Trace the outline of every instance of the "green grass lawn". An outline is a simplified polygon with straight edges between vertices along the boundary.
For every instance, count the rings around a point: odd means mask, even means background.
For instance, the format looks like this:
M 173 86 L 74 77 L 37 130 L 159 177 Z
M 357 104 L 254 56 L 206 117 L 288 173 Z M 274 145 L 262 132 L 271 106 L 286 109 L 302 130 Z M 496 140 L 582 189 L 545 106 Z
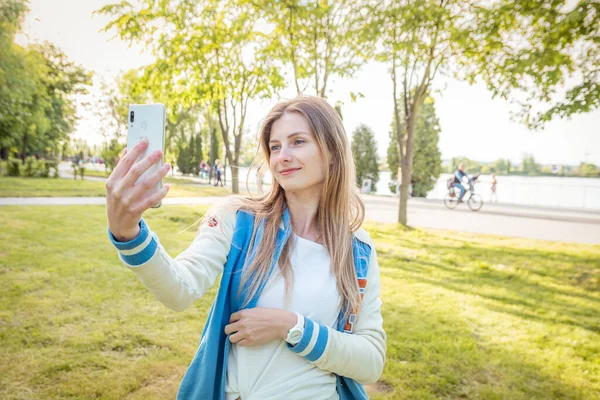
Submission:
M 98 170 L 86 169 L 85 172 L 85 176 L 106 178 L 111 175 L 109 171 L 108 173 L 103 170 Z M 176 175 L 171 175 L 170 171 L 169 174 L 164 178 L 164 182 L 176 183 L 181 182 L 188 182 L 189 184 L 189 180 L 179 175 L 175 176 Z
M 84 175 L 85 176 L 94 177 L 98 177 L 107 178 L 110 174 L 110 172 L 108 173 L 103 170 L 96 170 L 86 169 Z M 179 176 L 174 176 L 169 173 L 166 177 L 165 176 L 164 182 L 169 183 L 189 183 L 189 180 Z
M 95 170 L 87 169 L 86 167 L 84 174 L 85 176 L 102 177 L 107 177 L 111 174 L 109 173 L 108 173 L 103 170 Z
M 388 357 L 383 377 L 372 399 L 599 399 L 600 388 L 600 246 L 577 245 L 438 231 L 401 229 L 391 225 L 366 224 L 376 243 L 381 269 L 385 327 L 388 334 Z M 0 218 L 3 222 L 0 238 L 0 399 L 96 398 L 173 399 L 181 379 L 196 350 L 204 322 L 216 292 L 214 288 L 191 308 L 178 314 L 159 304 L 130 271 L 123 267 L 107 238 L 105 208 L 100 206 L 23 207 L 0 207 Z M 170 254 L 177 255 L 192 242 L 195 229 L 179 233 L 199 219 L 206 207 L 172 206 L 149 211 L 146 219 Z
M 94 181 L 57 178 L 40 178 L 0 177 L 0 197 L 104 197 L 106 193 L 105 188 L 105 183 L 101 181 Z M 172 186 L 167 197 L 221 196 L 228 194 L 228 189 L 221 187 L 216 187 L 208 185 L 202 185 L 191 183 L 187 180 L 173 178 L 169 178 L 164 181 Z

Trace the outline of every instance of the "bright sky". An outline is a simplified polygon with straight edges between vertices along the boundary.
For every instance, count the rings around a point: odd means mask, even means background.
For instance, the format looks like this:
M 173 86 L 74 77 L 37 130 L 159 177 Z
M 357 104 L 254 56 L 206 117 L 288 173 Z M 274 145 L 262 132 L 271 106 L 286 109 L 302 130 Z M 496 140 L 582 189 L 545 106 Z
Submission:
M 525 153 L 532 153 L 537 161 L 546 164 L 558 163 L 575 165 L 582 161 L 591 162 L 600 165 L 600 110 L 576 116 L 569 120 L 557 120 L 549 123 L 542 132 L 529 131 L 525 126 L 510 120 L 511 105 L 506 101 L 492 98 L 490 92 L 481 84 L 471 86 L 451 78 L 436 81 L 435 87 L 444 88 L 442 95 L 435 94 L 437 111 L 441 127 L 439 146 L 444 160 L 460 156 L 482 161 L 492 161 L 503 157 L 519 163 Z M 17 38 L 20 43 L 46 40 L 54 43 L 64 51 L 71 60 L 96 73 L 95 85 L 88 97 L 79 101 L 92 101 L 99 93 L 99 77 L 110 78 L 123 71 L 153 62 L 151 56 L 141 52 L 141 46 L 128 47 L 126 43 L 112 37 L 114 33 L 99 33 L 110 18 L 91 14 L 104 5 L 119 2 L 115 0 L 30 0 L 30 12 L 24 24 L 24 33 Z M 341 99 L 345 126 L 349 134 L 362 122 L 374 130 L 380 156 L 384 157 L 389 143 L 389 131 L 393 109 L 392 86 L 386 65 L 371 63 L 363 68 L 352 81 L 333 81 L 329 85 L 333 90 L 329 96 L 332 104 Z M 95 115 L 79 107 L 80 119 L 74 137 L 84 138 L 91 144 L 100 144 L 102 123 Z M 249 104 L 248 127 L 254 133 L 260 120 L 277 100 Z M 349 95 L 350 91 L 363 93 L 365 97 L 352 104 Z M 293 97 L 296 93 L 291 86 L 280 95 L 284 98 Z

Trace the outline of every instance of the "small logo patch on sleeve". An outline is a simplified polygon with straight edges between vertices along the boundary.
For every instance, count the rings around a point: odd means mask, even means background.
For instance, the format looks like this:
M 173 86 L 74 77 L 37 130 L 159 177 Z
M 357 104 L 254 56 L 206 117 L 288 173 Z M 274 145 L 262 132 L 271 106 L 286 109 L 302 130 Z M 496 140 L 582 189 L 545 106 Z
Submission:
M 214 216 L 210 216 L 212 217 L 208 218 L 207 223 L 209 227 L 215 227 L 219 224 L 217 220 Z

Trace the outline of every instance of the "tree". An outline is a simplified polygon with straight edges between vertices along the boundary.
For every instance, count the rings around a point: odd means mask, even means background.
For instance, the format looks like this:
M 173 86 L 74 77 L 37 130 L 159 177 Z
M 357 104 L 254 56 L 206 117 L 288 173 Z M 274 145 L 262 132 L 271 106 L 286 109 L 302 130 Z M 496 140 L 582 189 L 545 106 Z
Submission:
M 421 197 L 425 197 L 429 191 L 433 188 L 442 171 L 441 160 L 441 154 L 438 147 L 440 128 L 438 119 L 435 112 L 434 99 L 430 97 L 425 98 L 422 110 L 417 119 L 415 137 L 415 155 L 413 161 L 412 192 L 413 196 Z M 394 123 L 392 121 L 392 128 L 390 132 L 390 145 L 387 152 L 388 162 L 391 172 L 391 177 L 392 181 L 397 180 L 399 163 L 397 142 Z M 396 193 L 396 186 L 390 186 L 390 190 Z
M 447 172 L 453 174 L 456 172 L 460 164 L 463 164 L 465 168 L 465 173 L 472 174 L 480 171 L 481 167 L 480 163 L 474 160 L 472 160 L 466 157 L 453 157 L 448 168 Z
M 585 176 L 600 176 L 600 169 L 595 165 L 590 163 L 586 163 L 582 162 L 579 167 L 578 170 L 578 175 Z
M 251 165 L 254 160 L 258 157 L 256 161 L 258 163 L 260 158 L 262 157 L 259 147 L 258 138 L 256 134 L 252 134 L 247 132 L 245 136 L 244 143 L 244 148 L 242 152 L 241 159 L 241 166 L 248 167 Z M 241 177 L 245 180 L 247 177 Z
M 200 172 L 200 164 L 203 159 L 204 159 L 203 148 L 202 134 L 203 133 L 199 132 L 196 134 L 195 151 L 194 149 L 195 165 L 195 173 L 197 176 Z
M 101 156 L 104 161 L 106 171 L 114 169 L 123 150 L 124 144 L 119 141 L 116 137 L 112 137 L 108 142 L 105 141 L 102 146 Z
M 536 175 L 540 170 L 540 165 L 536 163 L 534 158 L 533 155 L 524 155 L 520 168 L 521 172 L 522 172 L 529 175 Z
M 0 3 L 0 154 L 3 159 L 7 159 L 9 152 L 18 153 L 24 162 L 28 155 L 44 156 L 53 155 L 68 138 L 73 129 L 77 117 L 72 94 L 87 92 L 84 87 L 90 83 L 91 75 L 82 68 L 69 62 L 65 54 L 53 45 L 45 43 L 24 48 L 14 43 L 15 34 L 19 31 L 27 8 L 24 1 L 14 0 L 7 0 Z
M 377 155 L 377 145 L 372 130 L 365 125 L 360 125 L 353 131 L 351 148 L 356 168 L 356 174 L 357 184 L 360 188 L 364 179 L 371 179 L 371 191 L 376 191 L 376 184 L 379 180 L 379 169 Z
M 402 174 L 398 216 L 398 222 L 407 225 L 407 211 L 408 189 L 413 173 L 416 123 L 424 100 L 438 71 L 447 68 L 451 58 L 458 57 L 468 43 L 469 33 L 474 28 L 469 18 L 469 11 L 473 5 L 473 1 L 428 0 L 418 1 L 401 0 L 390 2 L 382 2 L 374 6 L 373 12 L 376 16 L 372 26 L 374 34 L 379 36 L 377 59 L 390 65 L 390 75 L 393 86 L 394 120 L 399 159 Z
M 469 51 L 465 52 L 461 70 L 468 71 L 464 76 L 472 82 L 481 78 L 493 93 L 504 98 L 510 98 L 522 107 L 518 115 L 530 128 L 542 128 L 545 123 L 556 117 L 561 118 L 597 109 L 600 105 L 600 4 L 597 0 L 580 0 L 576 2 L 566 2 L 562 0 L 551 0 L 546 2 L 501 0 L 473 9 L 477 28 L 472 34 Z M 532 107 L 534 100 L 544 102 L 545 109 L 537 110 Z M 565 96 L 559 96 L 557 91 L 564 86 L 567 90 Z
M 73 98 L 75 94 L 88 94 L 86 86 L 90 85 L 92 74 L 81 67 L 68 60 L 67 56 L 59 49 L 49 42 L 39 45 L 32 46 L 32 50 L 38 52 L 42 57 L 45 68 L 41 79 L 48 99 L 48 103 L 44 110 L 48 122 L 46 130 L 37 130 L 37 134 L 43 136 L 43 141 L 39 143 L 37 148 L 33 147 L 33 142 L 30 148 L 31 152 L 43 152 L 47 153 L 49 149 L 56 149 L 61 141 L 68 140 L 68 136 L 74 129 L 77 118 L 77 112 Z
M 216 114 L 225 149 L 225 156 L 232 169 L 232 192 L 239 193 L 238 168 L 248 101 L 255 98 L 270 98 L 283 84 L 283 79 L 269 51 L 270 39 L 257 28 L 261 15 L 245 1 L 222 2 L 213 0 L 200 3 L 190 0 L 176 2 L 144 0 L 139 8 L 125 2 L 104 7 L 98 12 L 115 17 L 104 29 L 116 28 L 120 37 L 129 41 L 143 41 L 152 52 L 176 86 L 184 89 L 182 102 L 209 106 L 209 116 Z
M 180 172 L 185 175 L 189 174 L 193 172 L 193 166 L 191 162 L 193 155 L 193 149 L 190 143 L 186 142 L 184 134 L 180 139 L 179 152 L 178 151 L 176 162 L 177 162 L 177 166 Z
M 270 0 L 261 2 L 251 2 L 260 10 L 267 22 L 273 25 L 271 52 L 285 64 L 290 65 L 293 72 L 293 80 L 297 93 L 304 93 L 310 87 L 317 96 L 327 98 L 328 84 L 332 77 L 352 77 L 368 58 L 372 48 L 368 43 L 373 38 L 365 28 L 368 23 L 367 2 L 360 0 L 348 0 L 334 1 L 330 0 L 310 1 L 289 0 L 281 1 Z
M 15 34 L 20 30 L 24 17 L 28 9 L 24 1 L 16 0 L 8 0 L 0 3 L 0 151 L 2 159 L 7 159 L 9 155 L 9 149 L 19 144 L 20 133 L 27 125 L 27 120 L 30 113 L 30 103 L 38 85 L 38 80 L 31 79 L 34 68 L 27 56 L 27 51 L 14 43 Z
M 508 160 L 498 159 L 493 163 L 490 169 L 492 173 L 503 174 L 508 174 L 510 171 L 510 161 Z
M 194 175 L 199 175 L 199 165 L 203 157 L 202 152 L 202 137 L 200 132 L 191 135 L 190 140 L 188 147 L 188 160 L 185 161 L 190 165 L 186 173 L 190 173 Z
M 422 106 L 422 110 L 417 119 L 415 137 L 415 154 L 413 162 L 412 191 L 413 196 L 422 197 L 426 197 L 427 193 L 433 188 L 442 170 L 441 161 L 441 153 L 438 147 L 440 128 L 439 121 L 436 115 L 434 101 L 432 97 L 426 97 Z

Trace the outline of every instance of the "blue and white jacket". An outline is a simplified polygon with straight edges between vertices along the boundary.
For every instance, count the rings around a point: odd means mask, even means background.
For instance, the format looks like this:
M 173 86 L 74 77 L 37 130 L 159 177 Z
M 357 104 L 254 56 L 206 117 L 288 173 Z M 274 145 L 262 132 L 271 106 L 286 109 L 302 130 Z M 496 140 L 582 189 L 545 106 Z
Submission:
M 143 219 L 140 223 L 141 231 L 137 238 L 129 242 L 119 242 L 109 233 L 123 263 L 132 270 L 157 299 L 171 309 L 181 312 L 202 296 L 214 283 L 218 275 L 222 274 L 219 290 L 211 309 L 202 334 L 198 350 L 187 371 L 179 388 L 178 399 L 224 399 L 228 357 L 230 342 L 224 332 L 231 314 L 242 309 L 242 296 L 237 296 L 248 251 L 255 218 L 249 213 L 221 207 L 216 209 L 204 222 L 191 246 L 173 260 L 164 249 L 155 234 L 150 231 Z M 379 269 L 375 250 L 367 232 L 360 228 L 353 237 L 354 264 L 363 302 L 358 315 L 351 314 L 349 320 L 343 320 L 340 312 L 337 331 L 306 318 L 305 332 L 299 343 L 288 348 L 322 369 L 336 374 L 338 395 L 343 399 L 368 399 L 362 385 L 376 382 L 381 375 L 385 361 L 386 337 L 382 325 Z M 278 234 L 273 269 L 281 251 L 291 233 L 290 214 L 286 211 Z M 255 308 L 262 288 L 245 308 Z M 259 226 L 255 242 L 257 246 L 262 232 Z M 314 330 L 318 330 L 317 340 L 311 340 Z

